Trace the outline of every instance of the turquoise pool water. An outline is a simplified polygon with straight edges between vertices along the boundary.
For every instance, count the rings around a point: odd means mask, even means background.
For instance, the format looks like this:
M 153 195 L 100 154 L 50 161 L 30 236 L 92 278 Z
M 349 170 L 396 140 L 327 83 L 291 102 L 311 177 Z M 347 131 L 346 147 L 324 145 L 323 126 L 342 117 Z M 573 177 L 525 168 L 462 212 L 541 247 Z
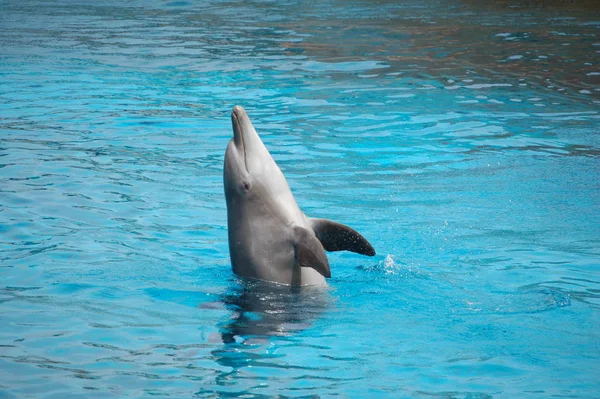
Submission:
M 0 1 L 0 398 L 234 397 L 355 398 L 597 398 L 600 394 L 600 72 L 600 14 L 594 2 L 354 1 L 292 2 L 160 1 L 96 2 Z M 222 180 L 223 153 L 231 136 L 230 109 L 243 104 L 286 176 L 302 209 L 310 216 L 329 218 L 352 226 L 368 238 L 379 254 L 373 259 L 349 253 L 330 253 L 333 276 L 328 289 L 294 291 L 241 283 L 230 270 Z

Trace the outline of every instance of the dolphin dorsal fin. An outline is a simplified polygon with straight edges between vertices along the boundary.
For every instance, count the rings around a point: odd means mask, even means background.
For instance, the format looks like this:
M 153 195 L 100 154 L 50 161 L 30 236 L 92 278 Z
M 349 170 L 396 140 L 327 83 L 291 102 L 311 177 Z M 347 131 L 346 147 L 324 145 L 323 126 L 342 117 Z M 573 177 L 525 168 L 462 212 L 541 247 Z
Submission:
M 326 278 L 331 278 L 331 271 L 325 251 L 322 245 L 315 235 L 307 229 L 296 225 L 293 230 L 294 234 L 295 257 L 299 265 L 303 267 L 310 267 L 314 269 Z
M 371 256 L 375 256 L 375 250 L 367 240 L 358 232 L 347 226 L 327 219 L 309 218 L 309 222 L 315 233 L 325 250 L 330 251 L 336 251 L 347 250 L 364 255 Z

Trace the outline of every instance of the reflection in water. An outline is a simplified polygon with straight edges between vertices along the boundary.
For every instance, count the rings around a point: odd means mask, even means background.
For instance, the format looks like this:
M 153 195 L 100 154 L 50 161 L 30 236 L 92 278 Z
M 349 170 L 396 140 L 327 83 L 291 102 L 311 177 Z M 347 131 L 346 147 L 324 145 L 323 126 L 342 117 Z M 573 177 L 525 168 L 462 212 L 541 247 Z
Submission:
M 227 344 L 239 342 L 250 343 L 273 336 L 288 336 L 309 328 L 314 320 L 325 311 L 329 298 L 327 289 L 323 287 L 292 287 L 256 281 L 244 281 L 242 285 L 232 292 L 225 295 L 223 301 L 227 308 L 233 311 L 233 316 L 220 329 L 223 342 Z
M 277 353 L 277 348 L 273 341 L 273 336 L 281 340 L 287 340 L 308 329 L 328 307 L 329 297 L 328 289 L 323 287 L 292 287 L 257 281 L 243 281 L 240 285 L 223 296 L 223 304 L 232 311 L 232 317 L 220 326 L 220 336 L 225 345 L 210 352 L 213 359 L 219 365 L 228 368 L 215 376 L 215 383 L 219 386 L 232 386 L 240 376 L 241 369 L 250 370 L 271 370 L 297 368 L 282 360 L 286 354 Z M 201 391 L 196 394 L 207 394 L 211 391 Z M 252 378 L 261 380 L 259 376 L 253 374 Z M 267 383 L 268 377 L 261 377 Z M 307 371 L 314 369 L 310 366 Z

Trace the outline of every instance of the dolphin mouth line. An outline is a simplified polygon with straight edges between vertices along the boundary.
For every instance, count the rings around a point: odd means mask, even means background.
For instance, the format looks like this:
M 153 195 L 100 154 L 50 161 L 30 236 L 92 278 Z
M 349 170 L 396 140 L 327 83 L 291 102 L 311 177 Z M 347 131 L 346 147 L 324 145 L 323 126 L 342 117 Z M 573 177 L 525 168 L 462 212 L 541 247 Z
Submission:
M 243 147 L 242 148 L 244 164 L 247 173 L 249 173 L 247 162 L 246 163 L 247 157 L 246 148 L 243 135 L 241 126 L 238 115 L 237 115 L 235 109 L 232 113 L 232 117 L 234 121 L 234 142 L 236 143 L 236 147 L 238 147 L 239 152 L 239 146 Z

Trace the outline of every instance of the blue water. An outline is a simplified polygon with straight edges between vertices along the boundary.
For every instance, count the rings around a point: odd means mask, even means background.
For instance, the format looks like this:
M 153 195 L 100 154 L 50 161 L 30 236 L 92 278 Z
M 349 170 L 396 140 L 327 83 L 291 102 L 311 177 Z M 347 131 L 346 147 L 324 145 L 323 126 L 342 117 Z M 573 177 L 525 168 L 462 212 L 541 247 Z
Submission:
M 0 2 L 0 398 L 240 397 L 349 398 L 598 398 L 600 393 L 600 14 L 594 1 L 523 1 L 491 2 L 428 0 L 418 2 L 372 1 L 273 2 L 189 1 L 9 1 Z M 230 272 L 221 170 L 225 148 L 232 134 L 229 115 L 234 104 L 243 105 L 286 176 L 301 208 L 310 216 L 330 218 L 359 230 L 379 252 L 373 259 L 349 253 L 330 253 L 332 272 L 329 289 L 292 290 L 241 282 Z

